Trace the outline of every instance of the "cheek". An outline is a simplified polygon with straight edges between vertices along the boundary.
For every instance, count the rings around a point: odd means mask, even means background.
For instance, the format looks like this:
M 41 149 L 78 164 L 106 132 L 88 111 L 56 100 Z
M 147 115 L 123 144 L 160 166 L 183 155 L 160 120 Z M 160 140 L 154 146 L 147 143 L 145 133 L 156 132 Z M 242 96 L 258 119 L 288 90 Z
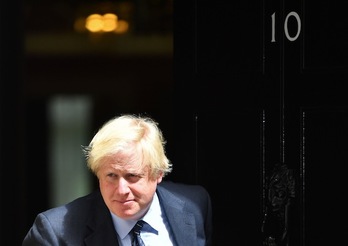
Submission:
M 104 193 L 104 194 L 113 192 L 114 188 L 115 190 L 115 185 L 111 182 L 106 182 L 108 181 L 102 180 L 100 178 L 99 183 L 100 190 Z

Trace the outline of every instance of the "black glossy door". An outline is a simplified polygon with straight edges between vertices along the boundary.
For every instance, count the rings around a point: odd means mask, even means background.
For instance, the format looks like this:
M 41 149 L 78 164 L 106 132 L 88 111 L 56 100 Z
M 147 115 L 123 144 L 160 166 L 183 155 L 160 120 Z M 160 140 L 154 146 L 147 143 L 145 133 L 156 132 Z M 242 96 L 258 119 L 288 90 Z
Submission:
M 214 212 L 214 244 L 219 245 L 308 245 L 344 245 L 348 242 L 344 234 L 347 229 L 343 222 L 348 219 L 346 208 L 348 204 L 345 198 L 345 167 L 347 163 L 348 107 L 346 92 L 348 56 L 348 21 L 345 17 L 344 8 L 341 2 L 314 1 L 221 1 L 193 0 L 174 3 L 174 69 L 176 89 L 176 118 L 173 161 L 175 165 L 174 178 L 191 183 L 200 183 L 208 189 L 212 197 Z

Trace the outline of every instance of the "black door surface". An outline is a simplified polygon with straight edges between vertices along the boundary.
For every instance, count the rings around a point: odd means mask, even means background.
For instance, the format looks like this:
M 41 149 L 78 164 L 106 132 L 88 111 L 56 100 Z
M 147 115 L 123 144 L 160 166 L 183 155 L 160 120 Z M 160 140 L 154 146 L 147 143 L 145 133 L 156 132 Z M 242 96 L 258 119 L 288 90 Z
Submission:
M 306 246 L 321 245 L 347 245 L 348 239 L 345 235 L 347 230 L 346 174 L 348 143 L 348 103 L 346 94 L 348 78 L 348 21 L 342 1 L 256 1 L 246 0 L 226 1 L 191 0 L 187 1 L 174 1 L 174 77 L 177 88 L 175 97 L 176 123 L 174 130 L 175 153 L 172 158 L 175 163 L 174 177 L 185 182 L 203 184 L 211 194 L 214 212 L 214 245 L 234 245 L 239 246 L 270 245 Z

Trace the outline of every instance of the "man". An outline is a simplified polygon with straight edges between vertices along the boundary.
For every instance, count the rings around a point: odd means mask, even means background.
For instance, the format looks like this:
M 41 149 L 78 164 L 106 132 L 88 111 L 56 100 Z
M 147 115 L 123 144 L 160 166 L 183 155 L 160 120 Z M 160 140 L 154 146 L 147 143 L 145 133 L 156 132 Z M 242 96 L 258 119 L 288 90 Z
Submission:
M 123 115 L 114 118 L 104 124 L 94 137 L 88 146 L 83 148 L 89 169 L 95 174 L 99 182 L 99 189 L 91 194 L 77 199 L 65 205 L 45 211 L 37 215 L 33 225 L 25 237 L 22 245 L 96 245 L 101 246 L 114 245 L 127 246 L 138 237 L 133 235 L 132 228 L 137 224 L 143 226 L 138 234 L 145 245 L 205 246 L 212 245 L 212 212 L 210 196 L 202 186 L 182 184 L 162 180 L 164 177 L 172 171 L 172 166 L 165 153 L 165 140 L 156 122 L 151 118 L 132 115 Z

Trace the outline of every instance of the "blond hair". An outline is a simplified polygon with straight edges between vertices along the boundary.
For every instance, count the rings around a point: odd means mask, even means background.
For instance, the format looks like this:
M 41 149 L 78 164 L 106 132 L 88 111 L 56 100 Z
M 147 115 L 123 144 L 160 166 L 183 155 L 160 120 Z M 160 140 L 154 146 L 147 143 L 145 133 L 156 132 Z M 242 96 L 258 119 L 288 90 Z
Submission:
M 165 152 L 165 146 L 166 142 L 161 131 L 158 126 L 158 123 L 148 117 L 133 115 L 121 115 L 106 122 L 95 135 L 88 146 L 82 146 L 89 169 L 96 175 L 100 167 L 102 159 L 105 157 L 112 156 L 127 147 L 130 143 L 139 145 L 143 153 L 143 163 L 149 166 L 150 170 L 150 176 L 154 178 L 160 173 L 164 176 L 172 171 L 172 165 L 168 159 Z

